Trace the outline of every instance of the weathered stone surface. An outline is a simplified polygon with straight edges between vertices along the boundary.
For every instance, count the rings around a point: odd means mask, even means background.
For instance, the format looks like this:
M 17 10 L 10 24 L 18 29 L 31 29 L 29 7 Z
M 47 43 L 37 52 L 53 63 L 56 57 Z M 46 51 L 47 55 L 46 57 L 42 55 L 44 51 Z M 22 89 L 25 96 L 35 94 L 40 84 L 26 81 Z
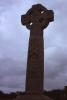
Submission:
M 17 100 L 52 100 L 47 97 L 43 95 L 43 88 L 44 72 L 44 48 L 43 33 L 43 29 L 47 27 L 49 24 L 50 21 L 51 23 L 54 19 L 53 12 L 52 10 L 48 10 L 40 4 L 36 4 L 38 5 L 33 5 L 31 9 L 27 11 L 29 12 L 26 13 L 26 15 L 22 15 L 21 20 L 23 25 L 27 25 L 26 26 L 30 31 L 30 37 L 29 42 L 28 55 L 27 64 L 26 79 L 26 89 L 25 89 L 27 94 L 23 95 L 19 97 L 17 97 Z

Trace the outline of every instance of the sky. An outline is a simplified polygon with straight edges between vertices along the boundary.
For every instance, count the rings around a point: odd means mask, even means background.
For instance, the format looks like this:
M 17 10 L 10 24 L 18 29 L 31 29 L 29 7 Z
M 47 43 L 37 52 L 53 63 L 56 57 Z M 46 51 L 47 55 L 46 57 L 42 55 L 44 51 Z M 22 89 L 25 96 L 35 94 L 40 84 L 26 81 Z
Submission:
M 26 75 L 27 57 L 28 47 L 30 32 L 26 27 L 21 24 L 21 15 L 25 14 L 29 8 L 31 8 L 32 5 L 40 3 L 41 4 L 46 7 L 50 10 L 50 9 L 54 11 L 54 22 L 50 23 L 48 27 L 44 30 L 44 89 L 50 90 L 55 89 L 63 89 L 65 85 L 66 87 L 67 85 L 67 47 L 67 26 L 67 22 L 66 17 L 67 19 L 67 12 L 66 14 L 67 8 L 67 1 L 65 0 L 51 0 L 53 1 L 47 0 L 0 0 L 0 90 L 2 90 L 4 92 L 9 92 L 7 93 L 18 91 L 25 91 L 25 79 Z

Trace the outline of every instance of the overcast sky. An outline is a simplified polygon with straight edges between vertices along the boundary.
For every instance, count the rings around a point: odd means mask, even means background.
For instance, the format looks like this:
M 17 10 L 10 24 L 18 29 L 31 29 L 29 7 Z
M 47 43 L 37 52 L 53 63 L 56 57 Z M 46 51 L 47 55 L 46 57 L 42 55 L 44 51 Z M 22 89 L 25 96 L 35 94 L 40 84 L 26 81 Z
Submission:
M 26 27 L 21 25 L 21 15 L 26 13 L 27 10 L 34 4 L 40 3 L 47 7 L 48 9 L 52 9 L 54 12 L 55 18 L 54 22 L 50 23 L 50 24 L 44 31 L 44 45 L 45 51 L 44 49 L 45 56 L 44 56 L 45 58 L 44 63 L 45 61 L 44 67 L 45 71 L 44 69 L 44 89 L 50 90 L 55 89 L 62 89 L 66 84 L 67 86 L 67 26 L 66 28 L 67 24 L 67 1 L 65 0 L 52 0 L 52 2 L 49 1 L 51 0 L 0 0 L 0 90 L 5 91 L 3 92 L 21 91 L 21 90 L 24 91 L 25 89 L 25 81 L 27 58 L 28 45 L 29 35 L 30 35 L 29 32 Z

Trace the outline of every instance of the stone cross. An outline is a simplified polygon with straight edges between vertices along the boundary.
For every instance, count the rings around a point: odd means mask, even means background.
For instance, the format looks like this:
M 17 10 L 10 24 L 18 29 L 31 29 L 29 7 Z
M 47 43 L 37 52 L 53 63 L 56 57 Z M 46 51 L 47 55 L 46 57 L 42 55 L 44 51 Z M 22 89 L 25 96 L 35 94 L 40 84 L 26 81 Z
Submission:
M 26 77 L 26 92 L 32 94 L 42 94 L 43 92 L 43 85 L 44 81 L 43 83 L 44 77 L 44 46 L 43 35 L 43 31 L 49 24 L 50 21 L 51 23 L 54 19 L 54 15 L 52 10 L 48 10 L 40 4 L 35 4 L 37 5 L 33 5 L 31 9 L 28 10 L 26 14 L 21 16 L 21 20 L 22 24 L 26 26 L 30 31 L 29 45 L 28 52 L 27 66 Z

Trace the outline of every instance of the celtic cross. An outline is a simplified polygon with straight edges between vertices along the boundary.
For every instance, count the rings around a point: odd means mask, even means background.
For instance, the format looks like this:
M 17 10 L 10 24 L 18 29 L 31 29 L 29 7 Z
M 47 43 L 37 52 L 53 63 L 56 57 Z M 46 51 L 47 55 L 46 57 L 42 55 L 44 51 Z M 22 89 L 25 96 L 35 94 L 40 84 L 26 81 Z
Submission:
M 30 31 L 29 45 L 28 54 L 27 64 L 26 79 L 26 92 L 33 93 L 43 93 L 43 88 L 44 72 L 44 48 L 43 35 L 43 31 L 49 24 L 51 22 L 54 20 L 54 15 L 52 10 L 48 10 L 40 4 L 35 4 L 37 5 L 33 5 L 31 9 L 28 10 L 26 14 L 21 16 L 21 20 L 22 24 L 26 26 Z

